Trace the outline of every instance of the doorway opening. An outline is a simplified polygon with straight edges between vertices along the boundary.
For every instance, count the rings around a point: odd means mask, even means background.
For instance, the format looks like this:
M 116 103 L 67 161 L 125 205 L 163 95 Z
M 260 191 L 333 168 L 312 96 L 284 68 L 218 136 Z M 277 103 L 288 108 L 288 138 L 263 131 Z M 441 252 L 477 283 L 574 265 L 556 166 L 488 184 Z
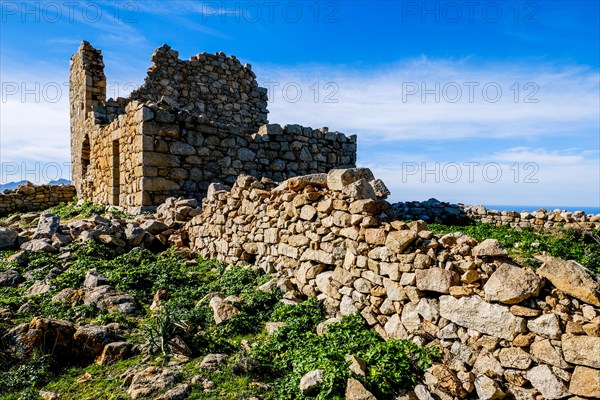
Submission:
M 112 200 L 111 204 L 118 206 L 120 202 L 120 182 L 121 184 L 120 175 L 120 154 L 119 141 L 115 139 L 112 143 Z

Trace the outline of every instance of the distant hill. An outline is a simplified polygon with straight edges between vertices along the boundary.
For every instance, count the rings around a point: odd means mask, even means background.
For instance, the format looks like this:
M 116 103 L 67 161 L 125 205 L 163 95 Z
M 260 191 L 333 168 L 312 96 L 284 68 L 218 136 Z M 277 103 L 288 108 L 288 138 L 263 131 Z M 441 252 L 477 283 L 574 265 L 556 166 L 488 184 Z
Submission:
M 0 193 L 4 191 L 5 190 L 11 190 L 15 189 L 20 185 L 27 183 L 26 179 L 16 182 L 10 182 L 2 184 L 0 184 Z M 62 179 L 55 180 L 48 182 L 51 185 L 71 184 L 70 180 L 65 179 L 61 178 Z
M 23 181 L 13 182 L 9 182 L 4 184 L 0 184 L 0 192 L 1 192 L 8 189 L 13 190 L 11 189 L 16 189 L 19 185 L 24 184 L 28 181 L 24 180 L 21 180 Z
M 71 183 L 71 181 L 63 178 L 56 180 L 54 180 L 49 182 L 50 185 L 59 185 L 64 184 L 66 185 Z

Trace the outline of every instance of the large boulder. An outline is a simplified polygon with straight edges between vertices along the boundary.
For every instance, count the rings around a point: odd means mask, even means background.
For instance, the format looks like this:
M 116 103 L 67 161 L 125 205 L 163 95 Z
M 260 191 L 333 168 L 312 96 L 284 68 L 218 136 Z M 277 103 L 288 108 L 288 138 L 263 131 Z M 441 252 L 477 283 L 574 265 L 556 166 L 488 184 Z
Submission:
M 0 250 L 5 249 L 10 249 L 14 247 L 18 235 L 17 231 L 9 227 L 0 227 Z
M 394 253 L 401 253 L 410 245 L 416 240 L 417 236 L 416 232 L 409 230 L 401 230 L 399 231 L 392 231 L 388 233 L 385 243 L 386 248 L 390 251 Z
M 108 282 L 107 278 L 103 276 L 103 275 L 96 272 L 91 271 L 87 271 L 85 277 L 83 287 L 91 289 L 108 284 Z
M 367 182 L 374 180 L 374 176 L 370 169 L 366 168 L 352 168 L 348 169 L 332 169 L 327 175 L 327 187 L 333 191 L 342 191 L 344 187 L 360 180 L 363 179 Z
M 501 365 L 506 368 L 519 369 L 523 370 L 529 368 L 532 361 L 530 355 L 525 351 L 518 347 L 508 347 L 500 350 L 498 357 Z
M 58 215 L 50 213 L 45 213 L 40 216 L 38 224 L 36 229 L 33 234 L 32 239 L 48 239 L 52 237 L 56 232 L 57 234 L 60 224 L 60 218 Z
M 157 367 L 149 367 L 136 373 L 131 377 L 127 377 L 126 381 L 130 380 L 130 384 L 127 392 L 133 400 L 142 397 L 147 397 L 157 392 L 175 385 L 179 378 L 180 373 L 176 371 L 168 369 L 161 369 Z
M 486 239 L 478 245 L 473 248 L 473 255 L 480 257 L 484 256 L 491 257 L 503 257 L 508 255 L 508 252 L 500 246 L 498 240 L 494 239 Z
M 134 314 L 137 310 L 135 299 L 131 296 L 125 293 L 119 291 L 109 285 L 102 285 L 86 291 L 84 297 L 84 304 L 93 304 L 100 309 L 110 312 L 121 312 L 127 314 Z
M 8 331 L 2 338 L 2 341 L 13 356 L 18 359 L 25 359 L 29 357 L 36 351 L 51 352 L 60 356 L 73 353 L 73 337 L 75 330 L 73 324 L 67 321 L 58 320 L 54 320 L 46 318 L 34 318 L 29 324 L 25 323 L 17 326 Z
M 131 346 L 128 342 L 112 342 L 105 345 L 100 356 L 98 356 L 95 362 L 99 365 L 106 365 L 111 364 L 124 359 L 130 354 Z
M 7 286 L 12 286 L 12 287 L 16 286 L 21 282 L 23 281 L 23 278 L 20 273 L 16 270 L 6 270 L 8 271 L 0 272 L 0 287 Z
M 480 400 L 498 400 L 502 399 L 507 396 L 502 390 L 497 382 L 485 375 L 481 375 L 476 378 L 474 383 L 477 394 Z
M 302 394 L 306 396 L 315 393 L 319 385 L 323 382 L 324 378 L 324 370 L 320 369 L 316 370 L 310 371 L 303 376 L 300 381 L 300 385 L 299 387 Z
M 543 395 L 546 400 L 552 400 L 566 397 L 570 394 L 564 384 L 558 379 L 549 366 L 541 364 L 531 369 L 527 372 L 527 378 L 536 389 Z
M 342 192 L 343 193 L 351 198 L 359 200 L 362 199 L 366 199 L 375 200 L 377 197 L 373 188 L 366 179 L 361 179 L 351 183 L 343 187 Z
M 600 370 L 579 366 L 574 369 L 571 379 L 569 389 L 570 392 L 579 396 L 600 399 Z
M 348 378 L 345 394 L 345 400 L 377 400 L 375 396 L 364 387 L 361 382 L 353 378 Z
M 459 275 L 453 271 L 447 270 L 440 268 L 431 268 L 429 269 L 418 269 L 415 271 L 416 283 L 418 289 L 424 291 L 429 291 L 441 293 L 448 293 L 450 287 L 459 284 Z
M 531 344 L 530 351 L 531 355 L 539 362 L 540 361 L 550 365 L 563 369 L 569 368 L 569 365 L 564 359 L 562 354 L 559 349 L 555 348 L 552 344 L 550 339 L 545 339 L 543 340 L 539 340 Z
M 600 337 L 586 336 L 580 336 L 562 335 L 562 348 L 565 360 L 571 363 L 590 367 L 600 369 Z
M 181 383 L 166 392 L 160 396 L 155 399 L 158 400 L 182 400 L 188 398 L 189 395 L 192 389 L 190 385 L 185 383 Z
M 83 326 L 79 326 L 73 336 L 74 341 L 77 346 L 77 351 L 84 356 L 97 356 L 102 352 L 106 344 L 115 341 L 115 336 L 111 330 L 107 326 L 88 325 Z
M 560 320 L 556 314 L 545 314 L 527 322 L 527 326 L 529 330 L 535 333 L 540 336 L 545 337 L 552 339 L 560 339 L 562 332 Z
M 23 250 L 35 252 L 41 251 L 45 252 L 52 253 L 56 252 L 57 250 L 51 243 L 49 239 L 35 239 L 25 242 L 19 247 Z
M 151 234 L 158 234 L 168 229 L 168 226 L 159 220 L 151 219 L 143 222 L 139 227 Z
M 219 369 L 226 361 L 228 357 L 226 354 L 209 354 L 205 356 L 200 364 L 200 367 L 206 369 L 210 371 L 215 371 Z
M 225 193 L 230 191 L 232 187 L 219 183 L 214 182 L 209 185 L 207 192 L 207 198 L 209 201 L 213 201 L 217 199 L 217 195 L 221 193 Z
M 237 308 L 225 301 L 219 296 L 216 296 L 211 299 L 209 304 L 213 311 L 213 315 L 216 325 L 218 325 L 229 320 L 239 313 L 239 311 Z
M 142 243 L 144 236 L 146 232 L 141 228 L 132 224 L 128 224 L 125 230 L 125 237 L 129 242 L 132 247 L 138 246 Z
M 516 304 L 528 298 L 537 296 L 543 285 L 543 281 L 533 271 L 528 268 L 521 268 L 510 264 L 504 263 L 493 273 L 484 286 L 484 292 L 489 300 L 499 302 L 506 304 Z
M 473 329 L 486 334 L 508 340 L 512 340 L 520 333 L 525 331 L 525 320 L 512 314 L 507 307 L 488 303 L 478 296 L 473 296 L 463 297 L 458 299 L 451 296 L 440 296 L 440 316 L 449 320 L 458 325 Z
M 590 271 L 574 261 L 567 261 L 554 257 L 545 255 L 535 257 L 544 263 L 536 272 L 541 276 L 547 279 L 558 289 L 584 302 L 600 307 L 600 283 L 593 276 Z
M 327 174 L 323 173 L 313 174 L 295 177 L 289 178 L 285 183 L 287 184 L 287 188 L 294 191 L 300 191 L 308 186 L 319 187 L 323 187 L 327 186 Z

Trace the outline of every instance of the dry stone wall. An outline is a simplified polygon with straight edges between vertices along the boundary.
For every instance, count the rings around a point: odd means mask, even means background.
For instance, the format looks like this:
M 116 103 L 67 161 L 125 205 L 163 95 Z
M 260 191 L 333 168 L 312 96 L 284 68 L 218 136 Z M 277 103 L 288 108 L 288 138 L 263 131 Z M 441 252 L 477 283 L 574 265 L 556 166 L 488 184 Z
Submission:
M 57 205 L 62 202 L 68 202 L 76 197 L 76 192 L 74 186 L 68 185 L 36 185 L 29 183 L 21 185 L 16 189 L 12 190 L 6 190 L 0 194 L 0 216 L 2 216 L 18 212 L 25 212 L 43 210 Z
M 231 189 L 222 185 L 211 185 L 201 213 L 190 221 L 187 228 L 192 247 L 205 257 L 236 263 L 250 262 L 286 279 L 297 289 L 297 296 L 318 296 L 332 322 L 344 315 L 359 312 L 371 326 L 385 338 L 410 339 L 418 343 L 436 345 L 442 350 L 442 359 L 425 373 L 423 385 L 419 386 L 419 398 L 453 399 L 476 398 L 487 400 L 509 397 L 520 399 L 600 398 L 600 283 L 586 269 L 575 263 L 541 255 L 542 266 L 535 270 L 517 265 L 494 240 L 477 241 L 460 233 L 435 236 L 423 221 L 404 222 L 389 220 L 391 206 L 381 199 L 383 185 L 366 169 L 350 169 L 293 178 L 279 184 L 241 175 Z
M 578 228 L 600 228 L 600 214 L 587 214 L 582 211 L 551 210 L 541 209 L 532 212 L 502 211 L 486 209 L 484 206 L 467 206 L 463 208 L 470 219 L 495 225 L 509 225 L 513 227 L 530 228 L 551 228 L 564 225 L 564 226 Z
M 418 220 L 418 219 L 433 223 L 456 224 L 462 224 L 472 221 L 476 221 L 496 225 L 508 225 L 512 227 L 548 229 L 559 226 L 588 229 L 600 228 L 600 214 L 587 214 L 582 211 L 551 210 L 541 209 L 532 212 L 502 211 L 488 209 L 482 205 L 466 206 L 462 204 L 453 204 L 446 202 L 441 202 L 433 198 L 423 202 L 415 201 L 394 203 L 393 207 L 398 219 Z

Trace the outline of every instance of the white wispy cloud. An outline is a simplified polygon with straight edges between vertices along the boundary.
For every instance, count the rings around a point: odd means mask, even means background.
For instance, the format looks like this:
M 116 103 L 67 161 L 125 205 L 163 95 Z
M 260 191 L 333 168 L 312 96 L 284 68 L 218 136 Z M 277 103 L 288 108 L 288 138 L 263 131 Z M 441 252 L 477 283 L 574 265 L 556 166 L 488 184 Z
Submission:
M 597 205 L 600 199 L 599 125 L 598 72 L 583 66 L 500 64 L 477 64 L 472 60 L 434 60 L 422 58 L 377 68 L 324 65 L 289 67 L 253 64 L 261 85 L 278 83 L 271 95 L 269 119 L 273 122 L 301 124 L 314 127 L 325 126 L 351 134 L 357 133 L 359 138 L 359 164 L 369 167 L 391 187 L 393 201 L 423 199 L 434 197 L 448 201 L 474 203 Z M 3 162 L 42 161 L 62 163 L 69 160 L 68 88 L 63 86 L 63 95 L 59 102 L 37 102 L 12 96 L 2 102 L 1 153 Z M 403 91 L 413 82 L 419 85 L 424 81 L 429 89 L 437 82 L 442 86 L 454 81 L 464 87 L 464 82 L 497 83 L 504 93 L 497 103 L 486 102 L 479 90 L 471 103 L 466 92 L 457 103 L 442 101 L 436 103 L 429 94 L 422 103 L 420 95 L 409 96 L 403 101 Z M 58 82 L 62 85 L 69 77 L 64 68 L 48 68 L 11 65 L 10 70 L 3 69 L 3 81 L 25 82 L 28 88 L 34 82 Z M 442 168 L 436 182 L 435 173 L 424 174 L 404 169 L 415 164 L 421 169 L 455 163 L 461 165 L 463 178 L 454 183 L 444 179 Z M 509 89 L 517 81 L 520 87 L 519 100 L 532 91 L 523 91 L 526 83 L 534 81 L 539 89 L 535 95 L 537 103 L 514 102 L 514 90 Z M 499 165 L 503 178 L 494 182 L 484 175 L 483 167 L 489 163 Z M 454 154 L 445 144 L 459 141 L 474 155 Z M 134 79 L 108 75 L 109 93 L 116 81 L 141 83 L 141 73 Z M 478 161 L 473 183 L 467 178 L 468 168 L 462 163 Z M 299 86 L 303 93 L 297 102 L 292 101 Z M 538 166 L 536 171 L 524 169 L 530 162 Z M 496 139 L 494 148 L 488 147 L 486 141 Z M 562 143 L 573 137 L 573 144 L 565 147 Z M 287 84 L 287 102 L 281 89 Z M 107 56 L 105 61 L 108 69 L 113 59 Z M 532 182 L 523 182 L 533 171 Z M 515 162 L 519 175 L 515 182 Z M 422 151 L 411 148 L 416 143 Z M 126 95 L 123 87 L 118 95 Z M 329 104 L 325 99 L 338 101 Z
M 443 140 L 479 137 L 502 138 L 553 136 L 588 129 L 598 129 L 599 85 L 597 71 L 578 66 L 562 67 L 540 65 L 498 64 L 478 65 L 470 60 L 433 60 L 423 58 L 372 70 L 337 66 L 285 68 L 257 65 L 256 69 L 261 83 L 278 82 L 279 86 L 271 92 L 270 121 L 295 121 L 309 125 L 329 124 L 332 128 L 360 134 L 363 140 L 389 141 L 423 139 Z M 289 101 L 290 96 L 295 101 L 294 85 L 302 88 L 302 97 L 296 102 Z M 320 83 L 319 100 L 315 101 L 315 83 Z M 338 90 L 325 90 L 324 85 L 330 81 Z M 281 88 L 288 84 L 288 102 Z M 325 99 L 328 94 L 338 103 L 328 103 Z M 497 88 L 503 92 L 497 95 Z
M 363 165 L 370 167 L 386 184 L 392 192 L 390 199 L 396 201 L 425 200 L 433 196 L 441 200 L 471 204 L 510 204 L 527 205 L 600 206 L 600 153 L 595 150 L 573 148 L 562 151 L 544 148 L 509 147 L 500 151 L 487 152 L 480 148 L 473 157 L 458 157 L 450 152 L 426 153 L 412 153 L 408 151 L 395 152 L 382 150 L 364 158 Z
M 599 150 L 579 150 L 574 148 L 570 149 L 565 149 L 561 151 L 555 150 L 551 151 L 543 148 L 532 149 L 527 147 L 514 147 L 501 152 L 497 152 L 491 155 L 489 159 L 501 162 L 531 162 L 541 164 L 545 166 L 558 166 L 556 167 L 579 165 L 592 161 L 600 157 Z

